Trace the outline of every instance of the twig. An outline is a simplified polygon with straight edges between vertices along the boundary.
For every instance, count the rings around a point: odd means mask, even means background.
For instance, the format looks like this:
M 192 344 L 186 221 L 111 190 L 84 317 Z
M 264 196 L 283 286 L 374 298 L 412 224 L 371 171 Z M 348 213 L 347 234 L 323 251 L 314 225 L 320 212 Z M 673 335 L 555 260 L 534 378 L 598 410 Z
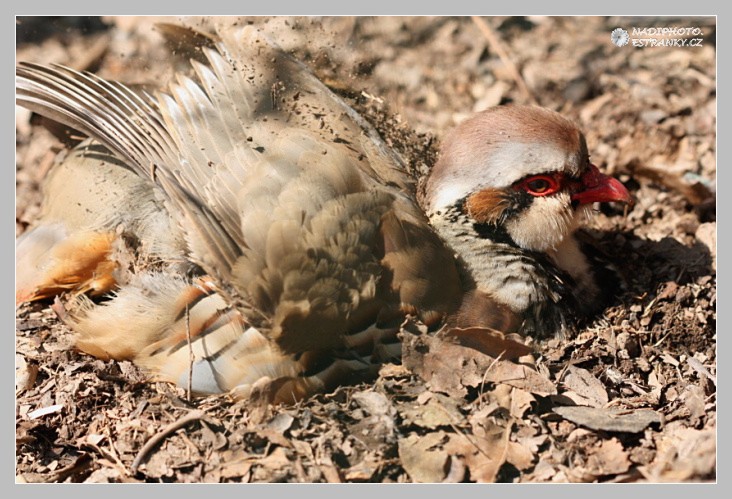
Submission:
M 190 327 L 190 313 L 189 308 L 187 303 L 185 309 L 186 331 L 187 342 L 189 355 L 188 377 L 187 384 L 187 401 L 191 402 L 192 383 L 193 367 L 194 358 L 193 353 L 191 340 Z
M 569 368 L 573 366 L 577 363 L 577 359 L 573 359 L 571 357 L 564 365 L 562 369 L 556 378 L 556 384 L 557 384 L 561 383 L 565 375 Z
M 149 439 L 138 453 L 131 466 L 132 473 L 136 474 L 139 466 L 149 453 L 154 448 L 159 444 L 170 434 L 184 427 L 190 423 L 205 418 L 207 414 L 201 410 L 193 410 L 176 421 L 168 425 L 155 435 Z
M 448 422 L 448 425 L 453 429 L 455 433 L 461 436 L 481 454 L 491 461 L 494 457 L 490 455 L 475 441 L 464 431 L 457 426 L 455 421 L 455 417 L 451 414 L 439 403 L 436 407 L 446 414 L 452 421 Z M 510 420 L 510 424 L 507 425 L 502 436 L 504 442 L 508 442 L 514 422 Z M 505 462 L 505 456 L 508 451 L 504 448 L 501 460 L 501 462 Z M 483 438 L 484 441 L 488 439 Z
M 526 84 L 516 66 L 511 59 L 505 46 L 501 39 L 495 33 L 491 27 L 481 17 L 475 16 L 470 17 L 480 30 L 486 39 L 490 47 L 494 50 L 511 74 L 517 85 L 527 101 L 532 104 L 537 105 L 538 103 Z
M 488 374 L 497 363 L 501 360 L 503 355 L 506 351 L 500 353 L 499 356 L 495 358 L 485 371 L 482 378 L 480 388 L 479 409 L 482 408 L 482 396 L 484 392 L 484 387 Z

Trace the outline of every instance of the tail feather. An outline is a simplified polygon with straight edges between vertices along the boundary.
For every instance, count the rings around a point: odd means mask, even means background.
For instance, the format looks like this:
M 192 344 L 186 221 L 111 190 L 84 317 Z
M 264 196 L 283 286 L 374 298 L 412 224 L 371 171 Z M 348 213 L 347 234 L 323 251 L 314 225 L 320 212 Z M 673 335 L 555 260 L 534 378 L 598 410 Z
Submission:
M 399 343 L 396 337 L 397 328 L 370 327 L 352 336 L 345 350 L 313 352 L 298 355 L 285 353 L 261 331 L 248 325 L 240 312 L 230 306 L 227 300 L 208 277 L 192 281 L 160 273 L 140 274 L 114 295 L 110 300 L 97 305 L 84 296 L 78 297 L 76 309 L 71 309 L 66 320 L 77 334 L 77 347 L 87 353 L 103 359 L 131 360 L 148 371 L 154 379 L 173 383 L 198 395 L 229 392 L 238 397 L 249 397 L 253 391 L 264 393 L 267 399 L 276 402 L 292 402 L 317 392 L 332 389 L 342 383 L 361 380 L 374 376 L 381 362 L 399 357 Z
M 103 359 L 131 360 L 150 372 L 154 379 L 174 383 L 197 394 L 225 393 L 235 388 L 246 390 L 262 379 L 298 378 L 304 368 L 292 355 L 285 355 L 257 329 L 248 327 L 241 314 L 229 304 L 210 279 L 200 278 L 192 282 L 166 274 L 152 273 L 139 275 L 114 295 L 111 300 L 98 305 L 83 297 L 79 297 L 76 310 L 72 309 L 67 320 L 77 334 L 77 347 L 87 353 Z
M 47 298 L 67 290 L 82 293 L 89 292 L 93 295 L 103 294 L 112 289 L 116 282 L 114 275 L 116 264 L 109 258 L 116 235 L 112 232 L 77 232 L 69 235 L 61 224 L 49 224 L 39 226 L 26 233 L 17 241 L 16 252 L 16 304 Z

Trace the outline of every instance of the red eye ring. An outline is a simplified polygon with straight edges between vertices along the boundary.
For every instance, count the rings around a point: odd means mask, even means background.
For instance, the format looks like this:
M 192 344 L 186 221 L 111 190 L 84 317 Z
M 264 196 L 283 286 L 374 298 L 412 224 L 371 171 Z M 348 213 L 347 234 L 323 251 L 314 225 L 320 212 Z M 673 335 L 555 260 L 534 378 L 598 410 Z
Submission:
M 547 196 L 556 193 L 561 187 L 561 176 L 559 175 L 542 174 L 528 177 L 520 181 L 516 186 L 517 189 L 523 190 L 535 197 Z

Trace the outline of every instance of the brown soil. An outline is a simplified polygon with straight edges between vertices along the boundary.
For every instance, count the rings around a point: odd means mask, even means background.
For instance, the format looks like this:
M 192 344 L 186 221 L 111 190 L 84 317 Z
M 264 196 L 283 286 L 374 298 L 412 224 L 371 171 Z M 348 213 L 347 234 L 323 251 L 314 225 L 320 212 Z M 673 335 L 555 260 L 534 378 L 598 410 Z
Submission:
M 188 402 L 184 393 L 168 385 L 147 383 L 144 374 L 127 362 L 101 361 L 73 351 L 73 337 L 44 302 L 20 307 L 16 330 L 16 478 L 24 482 L 373 482 L 448 481 L 559 482 L 716 481 L 716 26 L 714 18 L 671 20 L 632 18 L 487 18 L 488 31 L 472 18 L 345 18 L 228 20 L 258 23 L 368 117 L 418 173 L 432 165 L 441 136 L 469 113 L 506 102 L 530 103 L 532 99 L 577 121 L 585 132 L 594 164 L 621 179 L 638 201 L 629 211 L 604 206 L 584 233 L 626 277 L 626 290 L 573 341 L 549 341 L 523 365 L 493 360 L 473 351 L 420 334 L 418 326 L 404 328 L 405 365 L 386 365 L 373 383 L 345 387 L 289 407 L 274 407 L 217 396 Z M 17 26 L 17 60 L 63 63 L 126 82 L 157 87 L 184 63 L 172 57 L 152 25 L 161 18 L 21 19 Z M 26 111 L 17 112 L 17 234 L 39 215 L 39 184 L 63 144 Z M 610 32 L 616 27 L 699 26 L 703 32 L 703 47 L 617 47 L 610 42 Z M 528 91 L 523 91 L 508 62 L 516 66 Z M 492 34 L 502 42 L 507 58 L 502 60 Z M 187 20 L 204 31 L 211 20 Z M 440 369 L 440 362 L 464 366 L 460 369 Z

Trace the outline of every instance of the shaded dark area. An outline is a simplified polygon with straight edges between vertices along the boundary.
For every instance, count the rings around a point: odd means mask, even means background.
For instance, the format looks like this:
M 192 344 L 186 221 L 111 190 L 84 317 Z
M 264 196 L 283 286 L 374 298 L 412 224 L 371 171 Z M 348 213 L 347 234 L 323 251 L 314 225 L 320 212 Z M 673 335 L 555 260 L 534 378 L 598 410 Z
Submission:
M 56 37 L 62 40 L 91 34 L 109 29 L 109 25 L 103 22 L 100 17 L 84 16 L 16 16 L 16 44 L 38 43 L 50 37 Z

